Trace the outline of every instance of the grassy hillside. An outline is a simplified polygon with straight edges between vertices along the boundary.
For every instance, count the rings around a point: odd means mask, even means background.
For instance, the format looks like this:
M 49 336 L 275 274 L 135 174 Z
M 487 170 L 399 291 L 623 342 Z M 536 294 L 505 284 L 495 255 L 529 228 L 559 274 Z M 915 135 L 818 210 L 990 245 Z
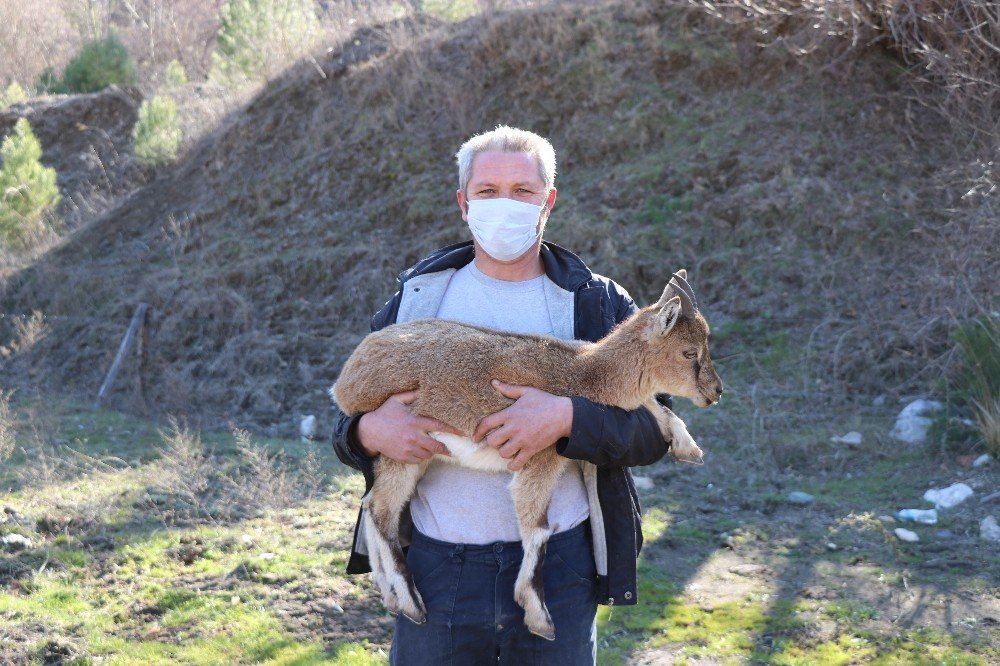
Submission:
M 222 417 L 289 430 L 297 413 L 327 414 L 326 388 L 367 326 L 367 317 L 393 292 L 393 275 L 429 250 L 467 235 L 455 208 L 452 154 L 465 137 L 501 122 L 528 127 L 552 138 L 560 158 L 559 201 L 546 236 L 578 252 L 596 271 L 613 276 L 643 302 L 655 296 L 669 271 L 686 266 L 717 334 L 716 348 L 738 391 L 758 387 L 780 396 L 866 396 L 928 390 L 951 361 L 949 332 L 957 322 L 995 304 L 1000 232 L 984 198 L 964 195 L 975 175 L 946 124 L 910 100 L 901 63 L 878 50 L 825 67 L 823 52 L 804 59 L 757 46 L 750 29 L 727 26 L 699 12 L 640 2 L 502 13 L 461 23 L 411 22 L 369 32 L 290 70 L 191 151 L 185 161 L 22 272 L 6 275 L 0 288 L 5 311 L 0 340 L 16 337 L 11 315 L 41 311 L 45 322 L 3 364 L 4 381 L 90 394 L 97 389 L 137 302 L 152 305 L 146 382 L 149 402 L 160 411 Z M 135 408 L 135 364 L 128 361 L 114 403 Z

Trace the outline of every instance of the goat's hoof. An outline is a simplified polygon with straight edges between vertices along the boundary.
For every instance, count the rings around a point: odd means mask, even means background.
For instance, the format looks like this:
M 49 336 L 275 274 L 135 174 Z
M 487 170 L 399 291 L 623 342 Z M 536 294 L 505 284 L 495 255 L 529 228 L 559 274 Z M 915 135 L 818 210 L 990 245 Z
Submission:
M 400 611 L 404 617 L 415 624 L 420 625 L 427 623 L 427 617 L 425 612 L 420 612 L 415 614 Z
M 551 623 L 545 626 L 536 628 L 529 627 L 530 632 L 546 640 L 551 641 L 555 641 L 555 632 L 554 627 Z
M 673 461 L 677 462 L 695 465 L 699 466 L 704 465 L 703 456 L 699 454 L 695 457 L 689 457 L 675 456 Z
M 679 462 L 697 465 L 702 465 L 704 461 L 703 453 L 701 449 L 696 446 L 691 447 L 684 447 L 680 450 L 677 450 L 672 447 L 670 450 L 671 457 L 675 462 Z

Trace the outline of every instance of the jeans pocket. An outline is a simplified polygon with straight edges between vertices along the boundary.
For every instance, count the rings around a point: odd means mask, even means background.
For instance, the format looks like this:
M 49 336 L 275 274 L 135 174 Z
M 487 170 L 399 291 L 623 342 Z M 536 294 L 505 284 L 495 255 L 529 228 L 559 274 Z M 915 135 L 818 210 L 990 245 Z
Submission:
M 573 582 L 592 586 L 596 580 L 597 574 L 593 556 L 589 549 L 579 549 L 580 553 L 575 551 L 569 553 L 551 552 L 546 556 L 552 566 L 547 568 L 546 575 L 552 575 L 568 583 Z
M 412 544 L 407 553 L 406 559 L 414 584 L 419 585 L 428 577 L 442 570 L 451 560 L 450 555 L 441 553 L 434 550 L 425 549 Z

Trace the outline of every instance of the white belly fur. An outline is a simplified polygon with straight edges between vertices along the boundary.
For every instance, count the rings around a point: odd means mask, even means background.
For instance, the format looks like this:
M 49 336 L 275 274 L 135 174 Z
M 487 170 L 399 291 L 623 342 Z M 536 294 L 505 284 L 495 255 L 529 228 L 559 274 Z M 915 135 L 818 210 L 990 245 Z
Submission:
M 444 444 L 450 452 L 451 456 L 438 455 L 434 458 L 471 468 L 491 472 L 508 472 L 507 466 L 510 460 L 502 458 L 496 449 L 489 446 L 484 442 L 477 444 L 471 438 L 440 432 L 429 432 L 429 436 Z

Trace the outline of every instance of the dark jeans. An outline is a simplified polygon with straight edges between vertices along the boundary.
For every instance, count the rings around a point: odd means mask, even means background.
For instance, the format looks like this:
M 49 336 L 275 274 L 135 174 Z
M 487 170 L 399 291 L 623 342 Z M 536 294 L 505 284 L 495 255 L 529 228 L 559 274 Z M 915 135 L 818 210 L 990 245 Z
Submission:
M 575 528 L 553 535 L 549 541 L 543 565 L 544 598 L 555 625 L 556 640 L 548 641 L 530 633 L 523 623 L 523 611 L 513 599 L 514 585 L 523 554 L 520 542 L 502 542 L 486 545 L 454 544 L 433 539 L 416 531 L 406 558 L 414 580 L 428 610 L 428 622 L 418 626 L 401 615 L 397 619 L 389 663 L 395 666 L 426 666 L 495 664 L 516 666 L 538 664 L 546 666 L 594 664 L 596 657 L 596 572 L 592 550 L 589 525 L 587 521 Z

